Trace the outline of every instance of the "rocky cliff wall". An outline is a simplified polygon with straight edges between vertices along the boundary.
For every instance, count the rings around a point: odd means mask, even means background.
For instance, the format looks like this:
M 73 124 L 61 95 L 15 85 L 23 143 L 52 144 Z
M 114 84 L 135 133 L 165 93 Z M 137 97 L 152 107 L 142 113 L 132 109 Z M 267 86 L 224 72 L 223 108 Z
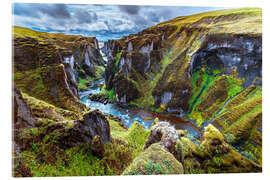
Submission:
M 118 40 L 111 40 L 105 43 L 104 51 L 110 57 L 109 65 L 106 69 L 105 77 L 107 89 L 113 89 L 119 103 L 122 99 L 122 103 L 132 103 L 145 108 L 151 108 L 158 109 L 161 105 L 165 111 L 181 114 L 187 113 L 191 106 L 191 102 L 196 92 L 192 90 L 196 88 L 192 83 L 195 72 L 203 68 L 209 70 L 208 74 L 211 76 L 218 72 L 218 76 L 224 74 L 229 75 L 235 72 L 239 79 L 245 79 L 241 86 L 246 87 L 252 84 L 261 85 L 262 39 L 260 25 L 255 29 L 246 30 L 261 20 L 260 11 L 257 9 L 241 9 L 237 10 L 222 11 L 215 13 L 203 14 L 187 17 L 181 17 L 149 28 L 137 34 L 124 37 Z M 120 88 L 118 81 L 124 78 L 128 81 L 127 86 L 133 88 Z M 254 16 L 250 22 L 246 22 L 250 14 Z M 242 23 L 247 29 L 245 30 L 237 26 Z M 232 28 L 225 33 L 222 31 L 230 27 Z M 128 101 L 123 100 L 129 95 Z M 147 99 L 147 102 L 143 102 L 142 99 Z M 147 88 L 147 84 L 152 87 Z M 145 91 L 150 91 L 150 93 L 145 93 Z M 131 93 L 137 92 L 136 95 Z
M 14 81 L 22 91 L 27 93 L 35 97 L 61 107 L 70 109 L 74 106 L 73 110 L 77 108 L 82 109 L 84 105 L 79 102 L 78 97 L 79 97 L 78 92 L 79 76 L 81 78 L 96 77 L 96 69 L 98 65 L 104 67 L 105 63 L 99 51 L 98 43 L 96 38 L 58 34 L 52 34 L 33 31 L 29 29 L 18 27 L 14 27 L 13 46 L 13 59 Z M 73 104 L 70 107 L 69 103 Z

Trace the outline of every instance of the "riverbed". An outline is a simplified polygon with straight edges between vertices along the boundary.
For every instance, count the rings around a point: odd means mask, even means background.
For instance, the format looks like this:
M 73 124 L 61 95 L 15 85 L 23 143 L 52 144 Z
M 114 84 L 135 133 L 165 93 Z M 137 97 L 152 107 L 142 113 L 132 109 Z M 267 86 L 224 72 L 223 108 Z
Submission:
M 199 139 L 201 135 L 201 130 L 186 118 L 182 118 L 167 114 L 159 113 L 133 107 L 124 108 L 116 104 L 109 103 L 105 104 L 95 101 L 90 100 L 89 97 L 100 92 L 100 88 L 104 82 L 103 78 L 92 82 L 88 89 L 80 92 L 80 100 L 90 108 L 93 109 L 99 109 L 101 112 L 115 116 L 120 117 L 126 127 L 130 128 L 135 121 L 142 125 L 145 129 L 149 129 L 156 118 L 159 118 L 160 121 L 168 121 L 177 129 L 187 130 L 190 137 L 195 139 Z M 107 61 L 107 58 L 104 53 L 102 53 L 104 61 Z M 99 44 L 100 48 L 102 48 L 103 44 Z
M 100 91 L 100 85 L 104 83 L 104 79 L 99 79 L 101 80 L 94 81 L 91 86 L 89 86 L 87 90 L 83 91 L 80 92 L 80 98 L 82 102 L 92 109 L 99 109 L 101 112 L 115 116 L 120 117 L 126 127 L 130 128 L 134 122 L 137 122 L 142 125 L 145 129 L 149 129 L 156 118 L 159 118 L 160 121 L 167 121 L 174 125 L 176 129 L 178 129 L 187 130 L 189 135 L 197 139 L 199 138 L 201 133 L 199 128 L 195 126 L 192 122 L 190 122 L 186 119 L 166 114 L 154 112 L 142 109 L 131 107 L 124 108 L 116 104 L 109 103 L 105 104 L 95 101 L 90 100 L 89 97 L 94 94 L 98 94 Z

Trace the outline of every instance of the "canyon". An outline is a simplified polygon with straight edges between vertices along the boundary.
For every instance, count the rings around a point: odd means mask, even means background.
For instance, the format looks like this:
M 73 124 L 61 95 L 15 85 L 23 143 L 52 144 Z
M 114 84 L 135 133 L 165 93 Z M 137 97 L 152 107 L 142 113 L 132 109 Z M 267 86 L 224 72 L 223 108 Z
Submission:
M 251 172 L 262 172 L 262 13 L 260 8 L 244 8 L 230 10 L 214 11 L 188 16 L 179 17 L 145 29 L 138 33 L 101 43 L 94 37 L 40 32 L 17 26 L 13 27 L 13 146 L 14 176 L 55 176 L 164 174 L 230 173 Z

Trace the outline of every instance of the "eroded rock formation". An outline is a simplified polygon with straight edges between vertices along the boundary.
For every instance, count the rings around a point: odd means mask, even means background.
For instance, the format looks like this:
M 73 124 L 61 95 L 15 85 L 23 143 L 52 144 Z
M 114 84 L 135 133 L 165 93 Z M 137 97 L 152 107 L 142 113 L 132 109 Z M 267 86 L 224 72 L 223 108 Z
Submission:
M 83 105 L 80 105 L 78 92 L 79 74 L 82 78 L 93 77 L 97 76 L 96 71 L 97 65 L 103 68 L 105 63 L 101 56 L 96 38 L 58 34 L 52 34 L 37 32 L 29 29 L 18 27 L 14 27 L 13 48 L 13 55 L 14 78 L 17 85 L 23 92 L 42 100 L 46 101 L 59 107 L 76 110 L 74 109 L 82 110 L 84 109 Z M 24 35 L 27 31 L 28 35 Z

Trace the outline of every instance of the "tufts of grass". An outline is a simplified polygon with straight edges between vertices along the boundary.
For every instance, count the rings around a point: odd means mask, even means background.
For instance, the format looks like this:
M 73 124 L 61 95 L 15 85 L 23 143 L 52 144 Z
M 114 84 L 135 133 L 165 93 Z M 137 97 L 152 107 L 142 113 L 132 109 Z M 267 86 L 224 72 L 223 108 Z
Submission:
M 114 99 L 116 98 L 114 94 L 114 90 L 113 89 L 107 90 L 104 85 L 101 89 L 101 90 L 99 94 L 103 95 L 108 98 L 112 100 L 116 100 Z
M 120 58 L 122 54 L 123 50 L 122 50 L 116 54 L 115 59 L 115 65 L 114 63 L 115 68 L 119 66 L 118 65 L 120 60 Z
M 87 86 L 86 83 L 89 82 L 85 79 L 79 77 L 79 81 L 78 86 L 79 90 L 87 90 Z
M 96 68 L 96 79 L 100 79 L 104 73 L 105 71 L 105 70 L 104 66 L 95 66 Z
M 20 156 L 26 163 L 29 166 L 34 177 L 39 177 L 62 176 L 92 176 L 115 175 L 119 175 L 123 172 L 124 168 L 128 166 L 131 162 L 132 152 L 131 148 L 124 144 L 120 144 L 116 141 L 112 141 L 114 142 L 105 145 L 105 153 L 104 157 L 100 159 L 94 156 L 90 150 L 90 144 L 88 143 L 81 144 L 75 147 L 62 151 L 57 152 L 54 157 L 55 161 L 53 163 L 45 162 L 40 159 L 40 151 L 35 143 L 32 144 L 32 150 L 22 152 Z M 45 153 L 51 153 L 49 152 L 42 152 Z

